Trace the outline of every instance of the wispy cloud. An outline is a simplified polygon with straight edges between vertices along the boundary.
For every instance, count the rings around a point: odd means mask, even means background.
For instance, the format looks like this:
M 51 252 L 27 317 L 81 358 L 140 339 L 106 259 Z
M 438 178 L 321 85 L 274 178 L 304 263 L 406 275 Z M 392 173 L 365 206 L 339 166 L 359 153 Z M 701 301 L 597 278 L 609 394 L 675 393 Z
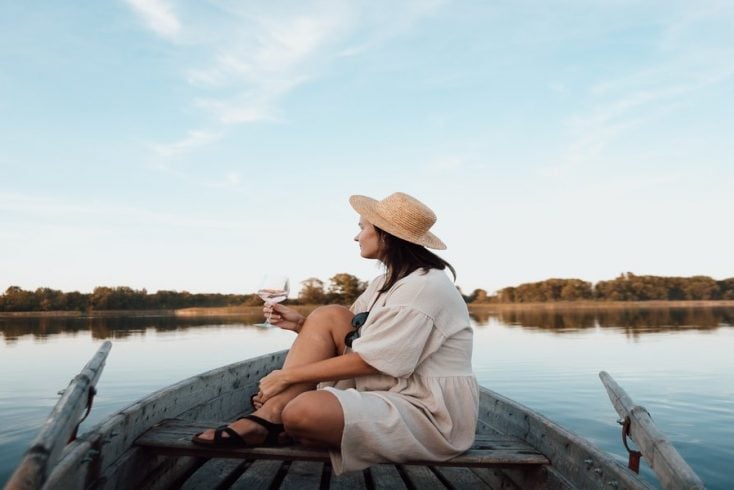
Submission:
M 189 151 L 198 147 L 204 146 L 218 140 L 222 137 L 222 132 L 216 132 L 205 130 L 190 130 L 184 139 L 170 143 L 152 145 L 155 154 L 161 157 L 166 158 L 174 157 L 181 154 Z
M 194 149 L 203 147 L 221 139 L 224 135 L 224 131 L 216 132 L 201 130 L 192 130 L 182 139 L 174 142 L 161 144 L 152 144 L 152 150 L 156 157 L 150 163 L 152 167 L 187 183 L 212 188 L 225 188 L 234 189 L 242 187 L 243 181 L 239 172 L 233 171 L 227 171 L 212 180 L 210 176 L 211 172 L 207 172 L 207 176 L 203 179 L 199 173 L 195 176 L 191 175 L 177 165 L 177 157 L 183 157 Z
M 205 5 L 218 12 L 209 16 L 192 14 L 192 5 L 181 2 L 168 4 L 163 0 L 126 0 L 149 28 L 166 40 L 175 41 L 177 49 L 191 51 L 190 65 L 181 67 L 185 80 L 201 92 L 191 100 L 192 105 L 200 109 L 211 129 L 192 131 L 179 142 L 153 145 L 155 158 L 164 159 L 181 155 L 195 148 L 212 143 L 218 139 L 207 135 L 222 134 L 224 126 L 288 120 L 282 106 L 285 98 L 304 84 L 316 82 L 332 64 L 339 61 L 348 52 L 352 56 L 378 46 L 411 26 L 421 18 L 434 12 L 443 4 L 443 0 L 399 2 L 388 10 L 374 8 L 371 2 L 350 2 L 313 0 L 285 8 L 275 3 L 234 2 Z
M 603 160 L 610 146 L 632 131 L 653 123 L 684 106 L 694 97 L 715 85 L 730 82 L 734 76 L 734 67 L 729 60 L 734 59 L 734 48 L 731 44 L 709 43 L 703 38 L 692 45 L 685 41 L 693 37 L 689 31 L 701 32 L 702 25 L 721 13 L 716 9 L 704 9 L 684 20 L 673 19 L 669 28 L 660 32 L 661 46 L 657 61 L 642 69 L 634 70 L 610 79 L 598 81 L 588 88 L 586 110 L 566 118 L 566 127 L 569 138 L 564 155 L 556 164 L 542 168 L 540 173 L 544 176 L 554 176 L 565 175 L 582 166 L 593 165 Z
M 72 201 L 65 199 L 56 199 L 21 193 L 0 193 L 0 209 L 7 218 L 6 225 L 11 227 L 13 222 L 23 226 L 30 221 L 35 227 L 43 223 L 69 227 L 82 226 L 86 228 L 114 228 L 127 224 L 133 227 L 146 226 L 156 226 L 241 231 L 243 226 L 240 220 L 225 220 L 207 215 L 179 214 L 160 212 L 142 208 Z M 239 176 L 232 174 L 227 178 L 239 180 Z
M 140 18 L 145 22 L 148 27 L 161 37 L 171 40 L 175 40 L 181 31 L 181 24 L 174 11 L 173 7 L 165 0 L 126 0 Z

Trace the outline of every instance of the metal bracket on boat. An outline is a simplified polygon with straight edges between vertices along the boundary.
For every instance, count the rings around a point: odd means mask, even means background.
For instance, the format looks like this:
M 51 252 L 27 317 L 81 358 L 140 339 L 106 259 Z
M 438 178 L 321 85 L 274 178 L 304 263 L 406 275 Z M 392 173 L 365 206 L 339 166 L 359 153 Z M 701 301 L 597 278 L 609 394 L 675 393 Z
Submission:
M 78 429 L 81 424 L 88 416 L 91 411 L 94 397 L 96 395 L 97 391 L 94 386 L 90 386 L 88 392 L 87 402 L 86 407 L 86 411 L 82 418 L 79 421 L 72 432 L 68 441 L 67 444 L 72 442 L 76 439 L 77 435 Z
M 639 473 L 640 459 L 642 455 L 641 451 L 632 450 L 629 446 L 627 441 L 627 437 L 630 433 L 631 420 L 629 416 L 626 416 L 622 424 L 622 438 L 624 446 L 627 450 L 629 455 L 628 464 L 629 468 L 636 473 Z

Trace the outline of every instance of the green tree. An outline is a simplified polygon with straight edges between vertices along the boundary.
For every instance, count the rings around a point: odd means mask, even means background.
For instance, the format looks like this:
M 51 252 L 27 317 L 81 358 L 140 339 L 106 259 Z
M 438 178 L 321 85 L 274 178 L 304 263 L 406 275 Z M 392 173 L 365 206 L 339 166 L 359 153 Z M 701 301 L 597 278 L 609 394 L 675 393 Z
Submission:
M 721 299 L 732 300 L 734 299 L 734 278 L 730 278 L 720 281 L 716 281 L 719 288 L 720 294 Z
M 560 291 L 560 299 L 566 301 L 586 300 L 593 298 L 593 291 L 591 283 L 577 279 L 566 280 Z
M 245 296 L 244 300 L 242 303 L 243 306 L 263 306 L 264 302 L 262 298 L 256 294 L 250 294 Z
M 23 290 L 23 289 L 17 286 L 11 286 L 6 289 L 4 296 L 4 301 L 5 311 L 38 311 L 39 306 L 32 292 Z
M 498 297 L 500 302 L 512 303 L 516 302 L 516 287 L 507 287 L 499 290 Z
M 469 303 L 487 303 L 491 301 L 486 290 L 478 288 L 473 291 L 469 297 Z
M 328 294 L 329 302 L 347 305 L 351 305 L 366 288 L 366 282 L 361 281 L 356 277 L 347 273 L 340 273 L 330 278 L 330 284 Z
M 299 302 L 302 304 L 325 304 L 327 301 L 327 296 L 325 289 L 324 282 L 318 278 L 312 277 L 301 282 L 302 286 L 298 296 Z

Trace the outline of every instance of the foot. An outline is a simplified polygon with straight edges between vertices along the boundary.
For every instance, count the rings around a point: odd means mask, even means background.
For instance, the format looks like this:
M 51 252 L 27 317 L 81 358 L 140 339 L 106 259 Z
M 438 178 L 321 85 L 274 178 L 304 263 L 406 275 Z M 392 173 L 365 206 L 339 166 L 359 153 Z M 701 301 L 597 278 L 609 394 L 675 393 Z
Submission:
M 264 417 L 252 414 L 252 418 L 243 417 L 227 425 L 224 431 L 217 429 L 210 429 L 198 434 L 194 437 L 194 441 L 203 444 L 234 444 L 251 446 L 274 445 L 278 445 L 287 442 L 289 438 L 283 431 L 282 425 L 278 423 L 269 420 Z M 220 431 L 219 437 L 221 441 L 215 441 L 217 431 Z

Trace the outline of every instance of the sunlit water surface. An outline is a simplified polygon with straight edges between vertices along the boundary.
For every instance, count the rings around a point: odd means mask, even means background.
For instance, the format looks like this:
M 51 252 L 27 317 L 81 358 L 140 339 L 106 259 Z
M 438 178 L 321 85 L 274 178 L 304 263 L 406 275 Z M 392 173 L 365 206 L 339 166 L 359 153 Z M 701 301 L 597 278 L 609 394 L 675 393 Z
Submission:
M 689 310 L 626 310 L 591 312 L 507 312 L 475 315 L 474 369 L 481 384 L 525 404 L 626 462 L 616 415 L 597 374 L 606 369 L 637 403 L 647 407 L 657 424 L 710 489 L 731 488 L 734 477 L 734 358 L 731 354 L 734 338 L 734 309 L 707 309 Z M 106 338 L 114 343 L 99 384 L 94 407 L 82 430 L 155 390 L 201 372 L 233 362 L 289 347 L 294 334 L 276 329 L 265 330 L 251 326 L 259 318 L 217 319 L 150 318 L 0 320 L 0 485 L 5 482 L 57 399 L 57 394 L 82 367 Z M 653 476 L 643 462 L 642 474 L 653 482 Z

